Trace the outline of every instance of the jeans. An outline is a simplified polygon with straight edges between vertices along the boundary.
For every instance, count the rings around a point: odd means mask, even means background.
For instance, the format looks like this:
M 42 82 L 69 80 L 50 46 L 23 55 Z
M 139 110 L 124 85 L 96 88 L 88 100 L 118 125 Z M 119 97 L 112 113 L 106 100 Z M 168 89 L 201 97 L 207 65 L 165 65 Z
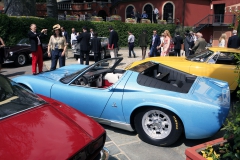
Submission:
M 54 70 L 56 69 L 58 58 L 59 60 L 59 67 L 61 67 L 65 66 L 65 55 L 63 56 L 61 55 L 63 51 L 63 49 L 54 49 L 53 51 L 52 49 L 51 56 L 51 66 L 50 70 Z

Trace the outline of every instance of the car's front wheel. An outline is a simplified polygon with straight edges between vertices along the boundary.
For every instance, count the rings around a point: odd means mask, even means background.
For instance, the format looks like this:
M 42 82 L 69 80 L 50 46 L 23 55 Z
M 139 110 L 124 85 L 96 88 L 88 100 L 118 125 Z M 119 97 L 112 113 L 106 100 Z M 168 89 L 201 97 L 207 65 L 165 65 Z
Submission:
M 24 53 L 20 53 L 21 54 L 18 54 L 17 58 L 16 58 L 14 63 L 16 63 L 14 64 L 18 66 L 22 66 L 26 65 L 27 61 L 27 57 Z
M 171 112 L 164 109 L 150 108 L 148 109 L 142 110 L 136 114 L 135 118 L 134 119 L 135 128 L 140 138 L 144 141 L 153 145 L 162 146 L 168 146 L 172 144 L 177 141 L 181 134 L 183 129 L 182 124 L 178 117 L 174 114 Z
M 101 60 L 106 58 L 106 50 L 104 49 L 102 49 L 101 53 L 100 51 L 100 56 Z

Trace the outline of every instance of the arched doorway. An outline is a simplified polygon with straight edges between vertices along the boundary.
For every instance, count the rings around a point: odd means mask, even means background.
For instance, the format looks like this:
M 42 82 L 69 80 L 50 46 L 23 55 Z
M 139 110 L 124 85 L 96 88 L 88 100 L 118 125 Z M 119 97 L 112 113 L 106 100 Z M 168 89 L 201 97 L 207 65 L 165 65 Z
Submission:
M 152 23 L 153 9 L 152 5 L 148 4 L 146 4 L 143 9 L 144 12 L 145 10 L 148 16 L 148 19 L 151 20 Z
M 131 18 L 132 17 L 131 14 L 134 8 L 132 5 L 131 5 L 127 6 L 127 7 L 125 11 L 125 14 L 126 18 Z
M 100 17 L 102 17 L 104 21 L 106 21 L 107 13 L 106 14 L 105 10 L 101 10 L 99 11 L 97 16 Z
M 168 21 L 169 15 L 170 15 L 173 20 L 173 15 L 174 17 L 173 12 L 173 8 L 174 8 L 172 3 L 169 2 L 165 4 L 163 10 L 163 20 L 164 20 Z

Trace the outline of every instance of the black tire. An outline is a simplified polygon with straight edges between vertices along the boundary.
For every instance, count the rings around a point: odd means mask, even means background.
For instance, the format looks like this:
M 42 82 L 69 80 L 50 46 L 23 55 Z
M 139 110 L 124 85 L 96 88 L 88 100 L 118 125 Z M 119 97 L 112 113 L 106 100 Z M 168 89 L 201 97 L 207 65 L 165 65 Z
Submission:
M 106 58 L 106 51 L 107 50 L 103 49 L 102 50 L 100 53 L 100 58 L 101 60 Z
M 27 64 L 28 60 L 27 56 L 23 53 L 21 53 L 17 55 L 17 57 L 14 62 L 16 66 L 23 66 Z
M 158 146 L 168 146 L 176 142 L 179 138 L 182 133 L 183 128 L 181 122 L 177 116 L 171 112 L 164 109 L 154 108 L 150 107 L 152 108 L 145 109 L 138 112 L 134 118 L 134 120 L 135 128 L 141 140 L 147 143 Z M 151 117 L 152 119 L 154 115 L 154 118 L 161 117 L 161 123 L 159 123 L 159 119 L 155 119 L 151 122 Z M 145 120 L 143 120 L 147 117 L 148 117 L 148 121 L 152 124 L 147 125 Z M 143 127 L 143 124 L 145 124 L 145 127 Z M 151 128 L 152 130 L 148 129 Z M 163 125 L 164 122 L 164 127 Z

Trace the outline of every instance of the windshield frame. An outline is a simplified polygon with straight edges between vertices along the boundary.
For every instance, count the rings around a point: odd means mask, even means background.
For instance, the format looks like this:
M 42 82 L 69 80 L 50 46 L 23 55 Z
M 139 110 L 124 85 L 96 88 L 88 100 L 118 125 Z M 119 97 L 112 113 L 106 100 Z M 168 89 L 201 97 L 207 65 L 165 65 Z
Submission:
M 107 68 L 101 67 L 101 69 L 109 69 L 110 71 L 115 69 L 117 65 L 121 62 L 123 58 L 122 57 L 118 57 L 116 58 L 112 58 L 104 59 L 95 63 L 92 64 L 88 66 L 87 67 L 73 73 L 65 76 L 60 79 L 59 81 L 64 84 L 71 84 L 74 80 L 80 76 L 85 74 L 87 72 L 95 67 L 99 67 L 99 64 L 103 63 L 107 61 L 113 60 L 117 61 L 113 64 L 111 68 Z M 64 82 L 64 78 L 65 79 L 68 77 L 73 77 L 71 78 L 67 81 Z
M 191 55 L 187 57 L 186 56 L 186 60 L 188 60 L 194 62 L 207 63 L 209 60 L 210 59 L 217 53 L 211 50 L 207 49 L 197 54 Z M 207 55 L 208 54 L 210 55 Z M 204 56 L 205 55 L 207 56 Z

